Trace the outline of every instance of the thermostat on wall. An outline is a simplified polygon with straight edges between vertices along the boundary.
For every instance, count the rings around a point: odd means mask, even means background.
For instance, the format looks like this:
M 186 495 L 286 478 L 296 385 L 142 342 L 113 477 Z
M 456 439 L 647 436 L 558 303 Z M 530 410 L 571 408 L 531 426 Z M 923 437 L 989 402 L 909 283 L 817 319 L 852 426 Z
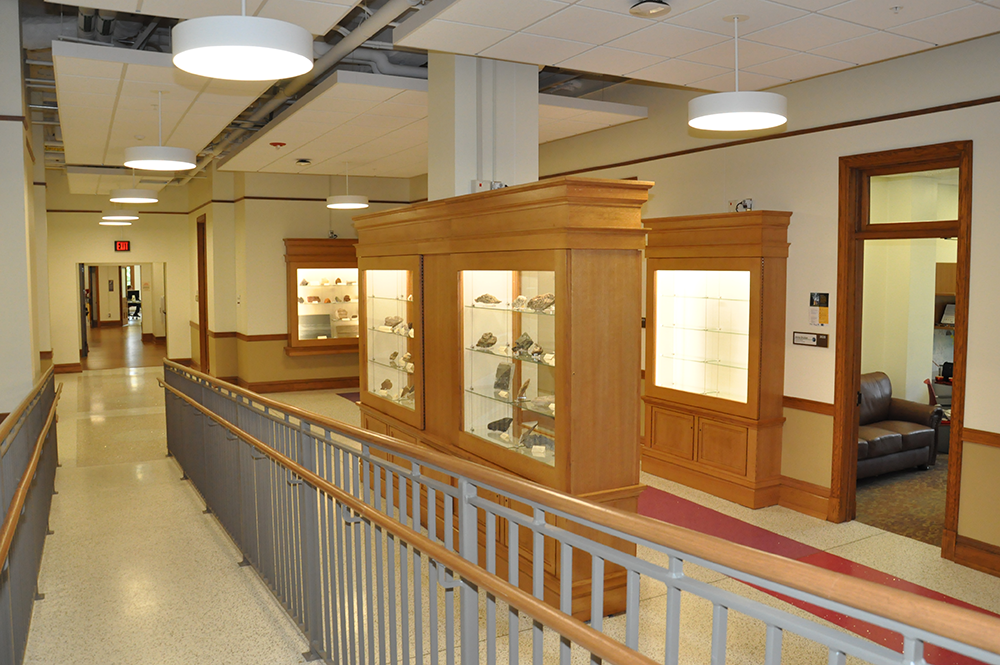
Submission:
M 823 334 L 800 332 L 793 332 L 793 344 L 811 346 L 824 348 L 828 347 L 828 334 Z

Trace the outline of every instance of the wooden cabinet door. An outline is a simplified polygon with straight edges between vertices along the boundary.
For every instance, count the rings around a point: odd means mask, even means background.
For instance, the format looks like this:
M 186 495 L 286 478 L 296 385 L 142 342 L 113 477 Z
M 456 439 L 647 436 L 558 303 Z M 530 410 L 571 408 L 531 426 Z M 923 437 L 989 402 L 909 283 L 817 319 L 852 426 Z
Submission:
M 653 407 L 651 413 L 651 430 L 649 434 L 650 447 L 690 461 L 694 458 L 694 416 L 664 409 Z
M 699 418 L 698 429 L 698 460 L 740 475 L 746 475 L 747 462 L 748 432 L 746 427 L 719 422 L 704 418 Z

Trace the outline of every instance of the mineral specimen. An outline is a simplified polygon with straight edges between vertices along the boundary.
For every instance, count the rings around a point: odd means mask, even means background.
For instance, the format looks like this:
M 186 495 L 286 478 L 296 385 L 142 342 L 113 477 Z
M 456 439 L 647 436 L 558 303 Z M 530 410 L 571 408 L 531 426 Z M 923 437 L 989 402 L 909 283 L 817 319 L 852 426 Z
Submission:
M 381 385 L 381 389 L 385 391 L 391 390 L 392 388 L 392 383 L 389 379 L 385 379 L 382 383 Z
M 344 298 L 344 302 L 350 302 L 351 300 L 351 296 L 349 295 L 345 295 Z
M 510 387 L 513 369 L 513 365 L 510 363 L 501 363 L 497 366 L 494 385 L 494 391 L 509 391 Z
M 337 310 L 337 314 L 338 318 L 343 319 L 347 319 L 349 318 L 349 314 L 347 310 L 342 308 Z
M 336 278 L 335 282 L 335 285 L 339 285 L 343 283 L 342 282 L 341 278 Z
M 385 318 L 384 325 L 389 326 L 387 327 L 393 328 L 402 322 L 403 318 L 399 316 L 389 316 Z
M 522 445 L 527 445 L 530 447 L 526 442 L 532 434 L 538 425 L 538 421 L 533 421 L 529 422 L 523 422 L 521 426 L 529 428 L 520 436 L 519 441 Z
M 493 346 L 498 342 L 497 337 L 490 332 L 485 332 L 477 342 L 476 344 L 476 348 L 487 349 Z
M 517 400 L 520 401 L 527 399 L 526 395 L 529 386 L 531 382 L 531 378 L 525 380 L 518 391 L 517 396 Z
M 329 280 L 327 278 L 323 278 L 321 281 L 321 285 L 324 286 L 326 286 L 330 284 Z
M 528 300 L 526 296 L 520 295 L 513 301 L 512 305 L 513 309 L 523 309 L 526 307 Z
M 488 423 L 488 430 L 499 432 L 506 432 L 510 427 L 513 421 L 512 418 L 507 417 Z
M 330 297 L 323 300 L 324 304 L 327 304 L 331 303 Z
M 553 306 L 555 301 L 555 295 L 551 293 L 547 293 L 545 294 L 539 295 L 532 298 L 527 302 L 527 308 L 536 311 L 543 311 Z
M 298 303 L 304 303 L 305 301 L 306 300 L 302 297 L 298 297 Z
M 404 322 L 400 322 L 393 327 L 392 332 L 398 335 L 403 336 L 412 336 L 412 330 L 408 324 Z
M 542 347 L 536 343 L 534 343 L 525 352 L 537 361 L 540 361 L 542 355 L 544 351 Z
M 475 299 L 475 302 L 482 304 L 493 305 L 498 304 L 502 301 L 491 294 L 485 293 Z
M 513 351 L 516 353 L 523 352 L 530 348 L 535 343 L 527 332 L 523 332 L 513 345 Z
M 399 356 L 398 351 L 395 351 L 390 354 L 389 359 L 390 364 L 395 365 L 396 358 Z
M 310 303 L 319 303 L 321 300 L 321 298 L 317 296 L 308 296 L 307 301 Z
M 308 286 L 309 284 L 308 280 L 304 278 L 303 278 L 300 283 L 300 286 Z

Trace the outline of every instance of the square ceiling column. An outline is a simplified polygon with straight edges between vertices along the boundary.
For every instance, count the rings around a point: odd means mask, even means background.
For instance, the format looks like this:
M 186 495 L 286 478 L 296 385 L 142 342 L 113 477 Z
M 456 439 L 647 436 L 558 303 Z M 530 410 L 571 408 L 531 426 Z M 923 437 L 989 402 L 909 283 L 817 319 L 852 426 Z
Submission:
M 538 135 L 539 117 L 537 83 L 538 70 L 535 66 L 464 56 L 432 52 L 429 56 L 428 97 L 429 142 L 428 161 L 428 197 L 433 200 L 472 193 L 475 180 L 500 181 L 510 186 L 538 180 Z

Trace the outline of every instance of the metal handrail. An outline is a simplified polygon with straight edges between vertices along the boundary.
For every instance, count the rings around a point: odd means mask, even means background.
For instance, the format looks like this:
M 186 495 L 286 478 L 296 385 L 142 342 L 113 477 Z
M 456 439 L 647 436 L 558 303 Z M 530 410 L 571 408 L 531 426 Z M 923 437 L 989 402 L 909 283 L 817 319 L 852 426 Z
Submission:
M 440 544 L 380 512 L 342 490 L 245 431 L 222 418 L 178 390 L 160 381 L 159 385 L 178 397 L 312 486 L 337 500 L 356 514 L 405 541 L 444 565 L 460 577 L 483 589 L 488 589 L 491 594 L 524 612 L 536 620 L 556 630 L 561 634 L 605 661 L 623 665 L 657 665 L 654 661 L 593 629 L 579 620 L 561 612 L 484 569 L 474 565 Z
M 9 435 L 16 426 L 24 412 L 26 411 L 32 402 L 44 388 L 54 371 L 54 367 L 49 367 L 26 397 L 0 424 L 0 443 L 6 440 Z
M 51 427 L 56 418 L 56 411 L 62 388 L 62 383 L 57 389 L 45 423 L 35 443 L 31 456 L 10 503 L 0 531 L 0 567 L 7 561 L 10 549 L 32 481 L 34 477 L 43 447 Z M 39 392 L 46 383 L 52 370 L 50 369 L 43 378 L 41 383 L 34 389 L 29 397 L 29 401 Z M 7 435 L 10 431 L 4 432 L 0 429 L 0 434 Z
M 593 503 L 483 466 L 362 429 L 278 402 L 171 361 L 165 361 L 166 365 L 216 386 L 303 420 L 347 434 L 354 438 L 427 464 L 449 469 L 453 473 L 538 503 L 546 507 L 592 523 L 613 525 L 615 530 L 644 541 L 700 558 L 745 574 L 970 645 L 1000 655 L 1000 618 L 786 558 L 649 518 Z

